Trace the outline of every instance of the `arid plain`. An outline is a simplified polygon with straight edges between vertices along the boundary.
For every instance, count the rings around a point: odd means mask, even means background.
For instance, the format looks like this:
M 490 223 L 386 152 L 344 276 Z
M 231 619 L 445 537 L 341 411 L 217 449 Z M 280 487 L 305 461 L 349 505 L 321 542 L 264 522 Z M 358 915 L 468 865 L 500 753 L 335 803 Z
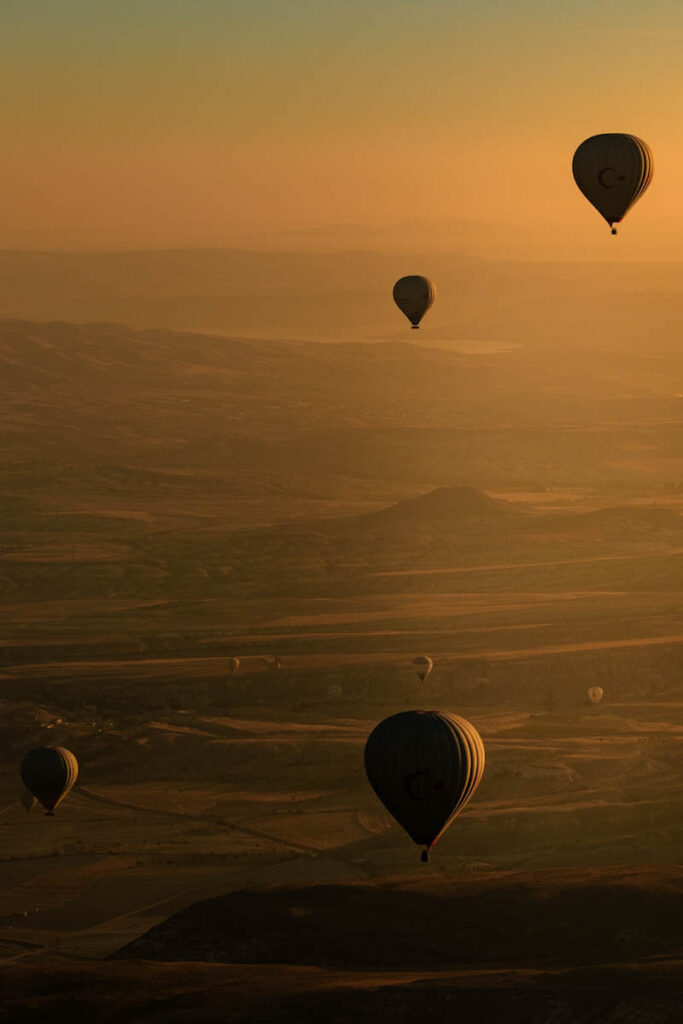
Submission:
M 19 319 L 0 323 L 3 400 L 1 565 L 0 948 L 9 985 L 0 1020 L 37 1020 L 59 1011 L 76 1020 L 339 1020 L 674 1021 L 680 1008 L 683 806 L 683 374 L 676 314 L 645 345 L 637 328 L 647 304 L 624 271 L 623 291 L 594 333 L 595 295 L 586 287 L 548 346 L 542 338 L 548 307 L 523 335 L 523 314 L 507 295 L 489 308 L 479 345 L 465 324 L 378 340 L 319 343 L 221 335 L 113 324 Z M 429 865 L 384 811 L 365 780 L 362 747 L 375 722 L 396 711 L 423 706 L 456 711 L 474 722 L 487 748 L 486 774 L 471 804 L 439 842 Z M 80 780 L 53 820 L 20 807 L 17 766 L 24 751 L 40 744 L 64 744 L 79 757 Z M 434 673 L 420 685 L 409 662 L 425 652 L 436 660 Z M 587 702 L 591 684 L 606 691 L 597 708 Z

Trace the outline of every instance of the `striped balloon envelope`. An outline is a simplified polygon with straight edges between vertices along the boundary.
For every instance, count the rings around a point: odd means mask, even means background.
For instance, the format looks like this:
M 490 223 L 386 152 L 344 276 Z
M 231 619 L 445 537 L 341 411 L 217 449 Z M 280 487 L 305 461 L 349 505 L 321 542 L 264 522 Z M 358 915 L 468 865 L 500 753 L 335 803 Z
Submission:
M 413 329 L 418 329 L 420 322 L 433 303 L 436 296 L 436 289 L 432 282 L 426 277 L 419 275 L 409 275 L 398 280 L 395 284 L 393 290 L 393 297 L 396 304 L 409 320 Z
M 424 847 L 422 861 L 428 860 L 428 853 L 443 833 L 470 800 L 483 775 L 485 760 L 484 746 L 479 734 L 472 724 L 465 719 L 449 712 L 415 710 L 398 713 L 380 722 L 369 736 L 365 749 L 365 767 L 368 780 L 380 800 L 416 844 Z
M 53 815 L 56 808 L 76 782 L 78 775 L 78 762 L 73 753 L 63 747 L 40 747 L 32 750 L 24 756 L 20 768 L 20 774 L 26 788 L 44 807 L 47 815 Z
M 651 150 L 645 142 L 634 135 L 614 133 L 593 136 L 583 141 L 574 154 L 572 168 L 575 181 L 579 189 L 610 225 L 613 234 L 617 233 L 614 224 L 619 223 L 628 211 L 649 186 L 653 172 L 653 159 Z
M 433 660 L 428 656 L 418 656 L 412 660 L 411 664 L 412 664 L 421 682 L 423 682 L 431 673 L 434 667 Z

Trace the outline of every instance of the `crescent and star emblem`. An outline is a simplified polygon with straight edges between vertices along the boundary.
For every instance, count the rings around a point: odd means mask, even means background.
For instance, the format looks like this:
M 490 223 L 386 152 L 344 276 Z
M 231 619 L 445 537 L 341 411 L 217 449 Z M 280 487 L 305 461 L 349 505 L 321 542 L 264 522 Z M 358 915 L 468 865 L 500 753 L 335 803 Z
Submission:
M 429 780 L 429 773 L 425 771 L 417 771 L 405 777 L 404 786 L 408 796 L 417 801 L 421 801 L 428 798 L 430 789 Z
M 611 189 L 617 185 L 620 182 L 625 180 L 624 175 L 620 175 L 618 171 L 612 167 L 605 167 L 598 172 L 597 178 L 600 185 L 606 189 Z
M 411 799 L 418 801 L 423 801 L 429 798 L 434 791 L 441 791 L 444 787 L 443 781 L 439 780 L 432 782 L 430 778 L 430 771 L 419 770 L 406 776 L 404 783 L 404 787 L 407 794 Z

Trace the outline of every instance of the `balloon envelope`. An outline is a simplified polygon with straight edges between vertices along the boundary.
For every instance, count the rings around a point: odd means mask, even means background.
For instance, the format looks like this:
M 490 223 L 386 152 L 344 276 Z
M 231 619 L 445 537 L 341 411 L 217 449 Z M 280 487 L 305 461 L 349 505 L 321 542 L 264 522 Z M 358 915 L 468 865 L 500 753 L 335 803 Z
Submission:
M 236 657 L 228 658 L 227 663 L 228 670 L 231 674 L 238 670 L 240 664 L 240 660 Z
M 365 768 L 369 782 L 382 803 L 415 842 L 429 850 L 471 798 L 481 779 L 484 769 L 485 755 L 483 743 L 476 729 L 465 718 L 446 712 L 416 710 L 398 713 L 380 722 L 368 738 L 365 749 Z
M 604 694 L 604 692 L 602 688 L 598 686 L 593 686 L 588 689 L 588 695 L 589 699 L 592 703 L 596 704 L 600 702 Z
M 399 279 L 395 284 L 393 290 L 393 298 L 399 308 L 411 322 L 413 328 L 417 328 L 421 320 L 434 301 L 436 294 L 435 288 L 431 281 L 425 277 L 417 275 L 411 275 Z
M 43 806 L 50 815 L 73 786 L 78 776 L 78 763 L 74 755 L 69 750 L 59 747 L 38 747 L 26 754 L 21 763 L 20 774 L 26 788 Z
M 412 660 L 412 664 L 416 671 L 421 681 L 424 681 L 427 676 L 432 672 L 434 665 L 433 660 L 427 656 L 419 656 Z
M 653 174 L 653 159 L 651 151 L 645 142 L 633 135 L 613 133 L 593 136 L 585 140 L 577 149 L 574 155 L 572 168 L 575 181 L 580 190 L 610 225 L 620 222 L 626 213 L 648 187 Z

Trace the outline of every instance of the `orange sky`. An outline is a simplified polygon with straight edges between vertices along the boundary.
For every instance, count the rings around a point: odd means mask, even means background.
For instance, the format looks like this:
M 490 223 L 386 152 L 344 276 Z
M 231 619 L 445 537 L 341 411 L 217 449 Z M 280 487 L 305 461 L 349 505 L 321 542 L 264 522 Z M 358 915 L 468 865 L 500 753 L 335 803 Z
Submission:
M 683 73 L 679 53 L 683 32 L 683 8 L 672 0 L 643 6 L 627 0 L 577 0 L 560 10 L 539 0 L 281 0 L 123 0 L 113 6 L 81 0 L 9 0 L 0 10 L 3 152 L 0 248 L 100 248 L 216 245 L 327 224 L 394 224 L 406 221 L 472 220 L 502 225 L 521 255 L 546 252 L 545 235 L 561 232 L 560 255 L 579 256 L 595 237 L 595 258 L 606 252 L 605 225 L 575 189 L 570 170 L 572 151 L 585 136 L 602 131 L 629 131 L 644 137 L 655 153 L 655 177 L 649 192 L 627 218 L 623 233 L 648 259 L 683 254 L 676 235 L 683 226 L 683 148 L 673 115 L 683 107 Z

